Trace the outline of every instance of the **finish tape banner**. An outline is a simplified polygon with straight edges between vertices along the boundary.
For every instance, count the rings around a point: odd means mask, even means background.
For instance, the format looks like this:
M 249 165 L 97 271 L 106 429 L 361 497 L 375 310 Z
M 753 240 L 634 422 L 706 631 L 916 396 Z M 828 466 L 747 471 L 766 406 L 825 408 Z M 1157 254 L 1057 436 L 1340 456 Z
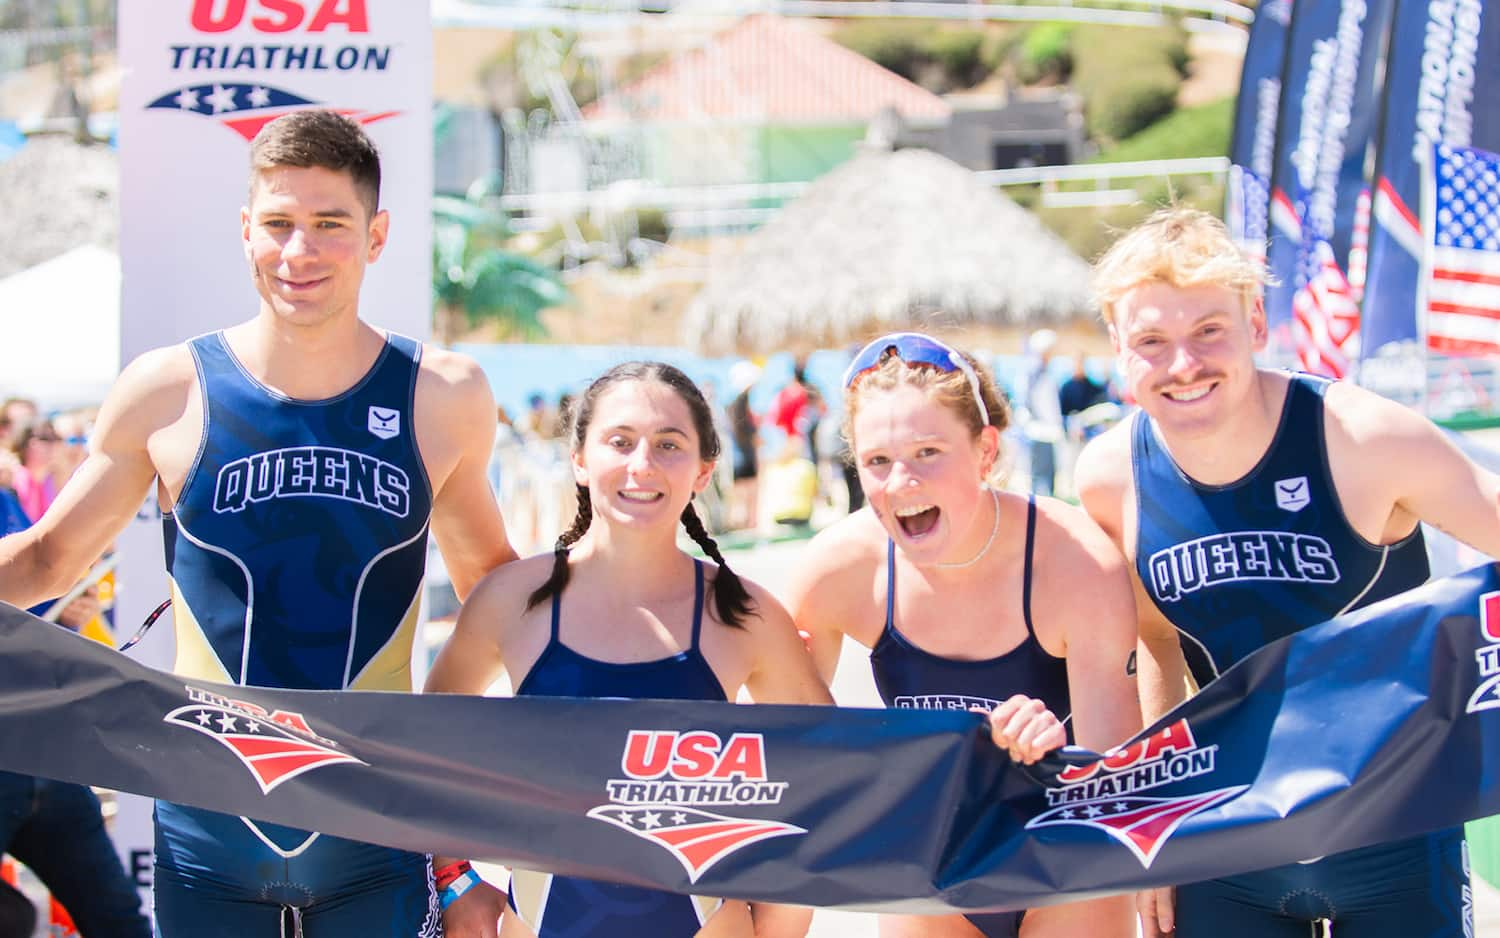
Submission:
M 1237 873 L 1413 835 L 1500 810 L 1500 567 L 1490 564 L 1284 639 L 1246 659 L 1128 745 L 1107 756 L 1035 774 L 1011 763 L 989 741 L 981 718 L 969 713 L 609 700 L 529 699 L 276 690 L 182 681 L 8 606 L 0 610 L 0 766 L 16 771 L 133 791 L 205 808 L 395 846 L 693 893 L 831 907 L 922 912 L 1013 908 Z

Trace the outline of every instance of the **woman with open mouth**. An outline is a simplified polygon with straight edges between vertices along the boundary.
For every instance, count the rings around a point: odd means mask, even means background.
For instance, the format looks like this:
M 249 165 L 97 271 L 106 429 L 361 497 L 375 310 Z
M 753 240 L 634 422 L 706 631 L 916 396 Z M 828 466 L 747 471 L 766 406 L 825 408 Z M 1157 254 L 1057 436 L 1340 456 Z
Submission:
M 1060 501 L 1002 492 L 993 478 L 1009 413 L 987 372 L 970 356 L 924 334 L 898 333 L 876 339 L 856 355 L 845 375 L 844 429 L 869 504 L 814 537 L 787 592 L 788 608 L 808 639 L 822 677 L 831 682 L 845 635 L 869 649 L 875 684 L 888 708 L 979 709 L 990 712 L 993 737 L 1017 761 L 1029 763 L 1068 740 L 1101 752 L 1141 729 L 1134 684 L 1126 664 L 1136 642 L 1133 596 L 1125 563 L 1104 533 L 1081 511 Z M 1058 938 L 1075 935 L 1110 938 L 1136 935 L 1131 897 L 1122 896 L 1016 912 L 933 916 L 882 916 L 881 938 Z

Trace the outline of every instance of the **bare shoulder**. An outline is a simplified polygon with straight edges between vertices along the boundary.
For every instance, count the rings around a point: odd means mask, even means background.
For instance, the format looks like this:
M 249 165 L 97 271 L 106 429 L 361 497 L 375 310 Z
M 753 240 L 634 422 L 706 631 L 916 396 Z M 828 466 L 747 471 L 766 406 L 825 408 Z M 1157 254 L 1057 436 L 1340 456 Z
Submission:
M 1122 491 L 1129 483 L 1131 475 L 1131 432 L 1135 418 L 1132 414 L 1089 442 L 1080 453 L 1075 468 L 1075 484 L 1081 494 L 1085 489 L 1098 493 Z
M 1435 431 L 1434 426 L 1424 417 L 1409 408 L 1348 381 L 1335 381 L 1328 387 L 1324 396 L 1325 408 L 1325 426 L 1334 433 L 1334 438 L 1356 446 L 1378 445 L 1385 443 L 1399 443 Z
M 178 421 L 182 416 L 189 401 L 197 397 L 197 369 L 191 352 L 185 344 L 179 344 L 148 351 L 135 358 L 124 368 L 102 404 L 98 422 L 100 441 L 108 442 L 112 433 L 128 433 L 132 438 L 144 441 L 145 437 Z
M 796 580 L 819 583 L 829 590 L 837 589 L 841 583 L 849 579 L 860 580 L 868 578 L 868 569 L 874 564 L 883 563 L 887 534 L 867 505 L 817 533 L 798 556 L 795 574 Z
M 474 359 L 457 352 L 428 344 L 424 345 L 418 375 L 418 393 L 429 396 L 446 407 L 456 406 L 486 410 L 488 418 L 493 418 L 493 401 L 488 381 L 482 369 Z
M 486 615 L 509 621 L 516 619 L 525 611 L 530 595 L 547 581 L 553 568 L 554 554 L 549 552 L 535 555 L 498 566 L 490 571 L 480 580 L 464 603 L 465 609 L 482 608 Z
M 1036 499 L 1038 520 L 1036 535 L 1035 554 L 1043 568 L 1049 567 L 1066 572 L 1069 577 L 1106 574 L 1112 575 L 1125 569 L 1125 561 L 1118 548 L 1101 526 L 1084 510 L 1054 498 L 1040 497 Z
M 1129 515 L 1127 504 L 1133 493 L 1132 442 L 1131 437 L 1134 420 L 1144 418 L 1133 414 L 1089 442 L 1077 460 L 1074 473 L 1075 486 L 1084 510 L 1117 543 L 1122 543 Z

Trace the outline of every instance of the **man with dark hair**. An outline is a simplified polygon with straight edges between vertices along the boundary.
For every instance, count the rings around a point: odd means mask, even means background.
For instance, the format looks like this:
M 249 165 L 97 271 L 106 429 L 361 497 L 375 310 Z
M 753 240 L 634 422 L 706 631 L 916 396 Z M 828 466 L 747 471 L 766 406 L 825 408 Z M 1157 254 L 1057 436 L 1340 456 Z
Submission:
M 231 328 L 146 353 L 127 366 L 101 408 L 87 457 L 62 495 L 32 529 L 0 541 L 0 599 L 22 606 L 59 594 L 74 582 L 134 515 L 153 481 L 163 514 L 176 635 L 175 672 L 189 680 L 304 689 L 409 690 L 429 524 L 460 599 L 489 569 L 514 558 L 486 475 L 496 408 L 481 369 L 467 358 L 373 327 L 358 317 L 364 268 L 380 256 L 391 220 L 378 206 L 379 161 L 359 125 L 329 112 L 298 112 L 268 124 L 253 142 L 249 199 L 241 214 L 242 245 L 260 302 L 256 316 Z M 158 801 L 154 906 L 160 935 L 411 936 L 437 934 L 441 914 L 427 857 Z

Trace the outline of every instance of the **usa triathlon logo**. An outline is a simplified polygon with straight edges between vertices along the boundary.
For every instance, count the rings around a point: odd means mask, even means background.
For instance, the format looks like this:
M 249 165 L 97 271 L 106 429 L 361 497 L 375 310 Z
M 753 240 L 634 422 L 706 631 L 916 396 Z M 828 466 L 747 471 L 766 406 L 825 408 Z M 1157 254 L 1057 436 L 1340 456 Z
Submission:
M 203 733 L 227 747 L 252 774 L 264 794 L 268 794 L 279 785 L 314 769 L 341 763 L 368 764 L 337 748 L 337 743 L 316 735 L 301 714 L 284 711 L 269 712 L 255 704 L 231 699 L 188 685 L 188 695 L 194 704 L 174 709 L 163 718 L 165 722 Z
M 1466 713 L 1476 713 L 1483 710 L 1500 708 L 1500 592 L 1489 592 L 1480 597 L 1480 624 L 1481 636 L 1489 643 L 1476 649 L 1475 655 L 1479 670 L 1480 682 L 1469 700 Z
M 265 124 L 292 111 L 320 105 L 315 100 L 263 83 L 246 83 L 227 81 L 186 85 L 163 94 L 148 104 L 147 109 L 169 110 L 192 114 L 214 120 L 250 141 Z M 398 115 L 400 111 L 369 111 L 333 108 L 337 112 L 366 125 Z
M 1028 829 L 1052 826 L 1081 826 L 1101 830 L 1127 847 L 1144 867 L 1148 869 L 1169 838 L 1188 818 L 1236 798 L 1250 786 L 1235 786 L 1178 797 L 1145 796 L 1141 792 L 1213 772 L 1218 746 L 1199 747 L 1184 719 L 1143 740 L 1108 754 L 1100 761 L 1067 769 L 1058 777 L 1062 786 L 1045 792 L 1051 808 L 1025 824 Z
M 752 844 L 776 837 L 806 833 L 806 829 L 774 820 L 735 817 L 706 809 L 779 803 L 789 783 L 769 780 L 762 734 L 735 733 L 725 742 L 716 733 L 636 730 L 628 734 L 621 765 L 624 778 L 607 780 L 606 787 L 611 803 L 590 809 L 588 816 L 620 828 L 667 850 L 682 866 L 694 884 L 702 874 L 725 857 Z

